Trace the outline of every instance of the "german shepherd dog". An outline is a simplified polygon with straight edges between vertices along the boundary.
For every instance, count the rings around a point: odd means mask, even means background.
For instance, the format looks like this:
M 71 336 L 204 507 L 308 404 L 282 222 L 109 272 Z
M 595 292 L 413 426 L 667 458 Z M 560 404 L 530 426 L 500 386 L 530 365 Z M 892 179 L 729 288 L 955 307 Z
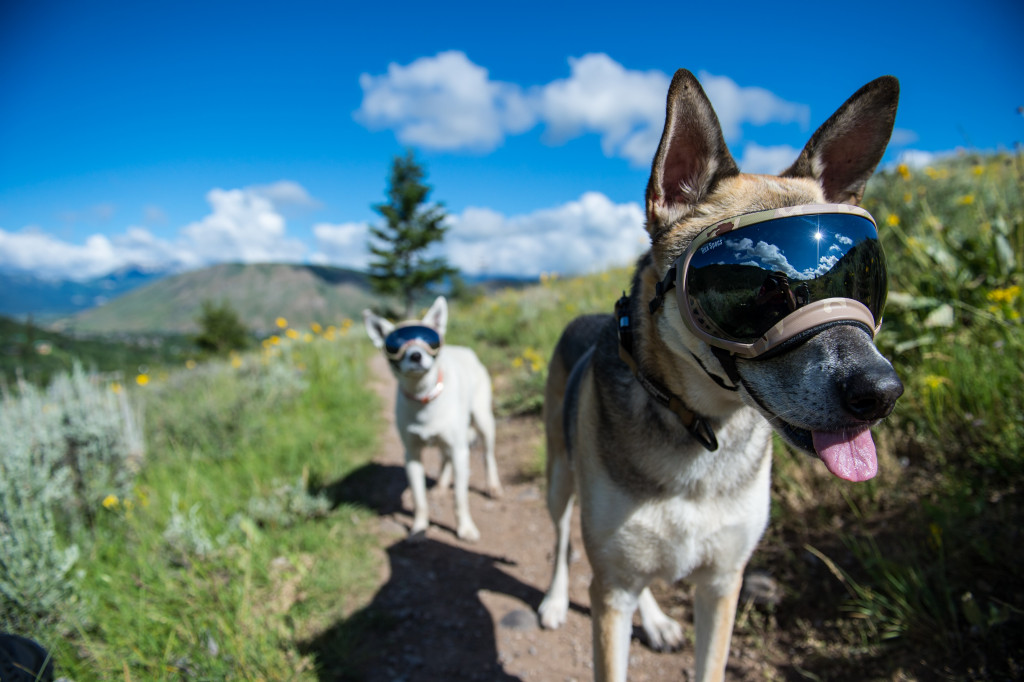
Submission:
M 696 680 L 723 680 L 744 567 L 768 524 L 772 428 L 790 444 L 820 459 L 833 474 L 851 481 L 874 477 L 878 461 L 869 428 L 890 413 L 904 386 L 873 344 L 886 294 L 886 272 L 874 221 L 858 204 L 891 136 L 898 100 L 898 80 L 887 75 L 862 87 L 815 132 L 793 165 L 779 176 L 741 174 L 726 146 L 717 115 L 692 73 L 679 69 L 668 90 L 666 122 L 646 192 L 646 225 L 652 248 L 638 260 L 630 292 L 618 302 L 615 314 L 578 317 L 564 331 L 551 360 L 545 398 L 547 503 L 557 534 L 552 584 L 538 609 L 542 626 L 555 629 L 565 622 L 568 606 L 568 547 L 572 504 L 578 495 L 584 544 L 594 574 L 590 587 L 596 680 L 626 680 L 632 615 L 638 607 L 648 643 L 656 650 L 678 649 L 684 642 L 681 626 L 660 610 L 648 586 L 655 577 L 673 582 L 687 577 L 695 586 Z

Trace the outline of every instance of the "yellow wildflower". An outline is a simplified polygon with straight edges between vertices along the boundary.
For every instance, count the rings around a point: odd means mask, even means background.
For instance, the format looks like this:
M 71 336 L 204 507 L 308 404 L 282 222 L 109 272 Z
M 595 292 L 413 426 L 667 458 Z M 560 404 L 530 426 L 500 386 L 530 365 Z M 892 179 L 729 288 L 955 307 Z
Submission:
M 117 394 L 121 393 L 123 389 L 122 385 L 118 382 L 112 382 L 110 385 L 110 389 L 113 393 Z
M 188 359 L 185 364 L 186 368 L 190 370 L 194 369 L 197 365 L 196 361 L 192 359 Z
M 929 389 L 934 390 L 944 383 L 949 383 L 949 379 L 939 375 L 930 374 L 924 377 L 925 384 Z
M 271 345 L 279 345 L 281 341 L 280 337 L 276 335 L 272 335 L 268 340 L 270 341 Z
M 239 369 L 242 365 L 242 358 L 236 354 L 232 354 L 231 359 L 231 366 L 235 369 Z
M 283 317 L 276 317 L 275 323 L 277 327 L 283 329 L 288 326 L 287 320 Z
M 299 332 L 294 329 L 290 328 L 284 333 L 288 338 L 294 340 L 299 337 Z
M 907 204 L 911 203 L 913 196 L 910 192 L 906 192 L 903 196 L 903 201 Z
M 316 334 L 321 334 L 323 327 L 318 323 L 315 322 L 311 324 L 311 328 L 312 332 Z
M 900 219 L 898 215 L 890 213 L 886 220 L 887 224 L 894 227 L 900 225 Z
M 972 171 L 974 175 L 979 176 L 985 173 L 985 167 L 980 165 L 978 165 L 973 167 Z
M 973 194 L 968 194 L 963 196 L 958 199 L 957 203 L 961 205 L 970 205 L 974 203 L 975 199 Z
M 144 373 L 141 373 L 136 376 L 136 381 L 137 385 L 142 386 L 146 386 L 150 382 L 150 378 L 148 374 Z
M 911 174 L 908 165 L 904 163 L 898 164 L 897 170 L 898 174 L 905 180 L 909 180 L 911 178 Z
M 1012 304 L 1021 294 L 1022 288 L 1019 284 L 1004 288 L 992 290 L 986 294 L 986 298 L 990 301 L 997 303 L 1003 303 Z
M 118 497 L 112 494 L 108 494 L 102 501 L 102 505 L 104 508 L 109 510 L 114 509 L 118 506 L 119 502 Z

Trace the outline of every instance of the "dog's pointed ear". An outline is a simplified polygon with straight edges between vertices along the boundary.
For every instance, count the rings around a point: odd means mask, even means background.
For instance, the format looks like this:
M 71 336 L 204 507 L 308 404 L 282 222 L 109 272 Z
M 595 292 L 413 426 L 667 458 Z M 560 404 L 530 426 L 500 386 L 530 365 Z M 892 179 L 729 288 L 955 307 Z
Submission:
M 382 348 L 386 337 L 394 328 L 394 324 L 383 318 L 376 315 L 369 309 L 366 309 L 362 312 L 367 333 L 376 348 Z
M 828 201 L 835 203 L 859 204 L 869 179 L 884 153 L 893 129 L 899 97 L 899 82 L 894 76 L 883 76 L 865 85 L 844 103 L 813 135 L 794 164 L 783 173 L 781 177 L 800 177 L 814 179 L 820 184 Z
M 424 323 L 436 329 L 444 336 L 448 319 L 448 308 L 446 300 L 444 296 L 438 296 L 429 309 L 423 319 Z
M 708 98 L 695 77 L 687 70 L 680 68 L 673 77 L 668 93 L 665 125 L 660 143 L 654 159 L 646 197 L 649 231 L 652 237 L 705 198 L 722 178 L 738 174 L 739 170 L 726 145 L 719 121 Z

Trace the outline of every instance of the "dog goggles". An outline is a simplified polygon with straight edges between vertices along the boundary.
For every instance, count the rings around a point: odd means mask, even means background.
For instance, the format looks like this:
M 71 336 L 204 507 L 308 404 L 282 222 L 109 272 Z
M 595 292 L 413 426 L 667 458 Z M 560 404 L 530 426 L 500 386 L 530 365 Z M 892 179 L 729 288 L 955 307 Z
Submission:
M 842 204 L 800 205 L 740 215 L 701 231 L 658 287 L 659 300 L 673 284 L 683 321 L 698 336 L 711 345 L 743 357 L 756 357 L 816 327 L 833 322 L 858 322 L 874 335 L 880 326 L 887 293 L 887 269 L 874 218 L 862 208 Z
M 385 356 L 392 360 L 400 360 L 404 355 L 408 347 L 413 344 L 421 345 L 428 354 L 436 356 L 442 344 L 442 338 L 439 332 L 431 327 L 419 324 L 399 325 L 385 337 L 384 344 Z

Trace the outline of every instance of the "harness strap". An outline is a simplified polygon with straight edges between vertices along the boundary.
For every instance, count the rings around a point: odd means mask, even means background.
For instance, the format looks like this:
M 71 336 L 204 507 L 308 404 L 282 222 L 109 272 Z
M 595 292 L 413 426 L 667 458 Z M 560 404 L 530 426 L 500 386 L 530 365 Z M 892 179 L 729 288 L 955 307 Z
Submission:
M 664 300 L 666 294 L 675 287 L 675 282 L 677 274 L 677 266 L 673 265 L 668 271 L 663 279 L 656 286 L 656 294 L 649 304 L 649 310 L 652 315 L 659 309 Z
M 717 451 L 718 443 L 713 430 L 707 420 L 687 407 L 679 397 L 656 381 L 645 375 L 640 369 L 633 356 L 633 339 L 628 297 L 624 294 L 615 305 L 619 342 L 619 356 L 630 369 L 642 387 L 660 404 L 676 414 L 690 434 L 709 451 Z

